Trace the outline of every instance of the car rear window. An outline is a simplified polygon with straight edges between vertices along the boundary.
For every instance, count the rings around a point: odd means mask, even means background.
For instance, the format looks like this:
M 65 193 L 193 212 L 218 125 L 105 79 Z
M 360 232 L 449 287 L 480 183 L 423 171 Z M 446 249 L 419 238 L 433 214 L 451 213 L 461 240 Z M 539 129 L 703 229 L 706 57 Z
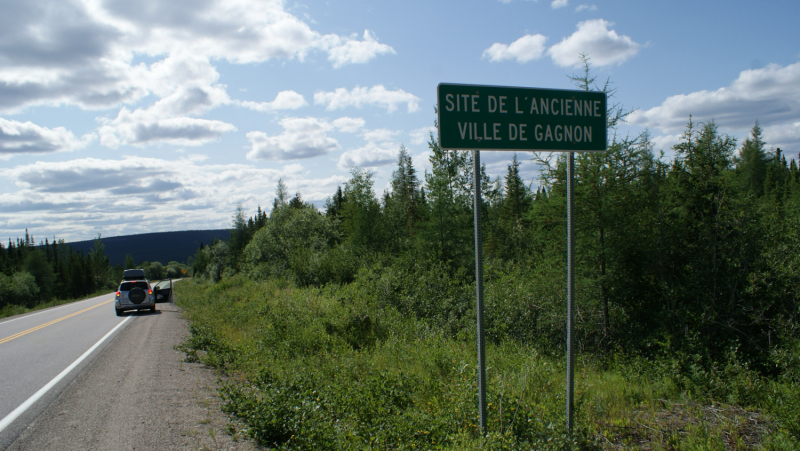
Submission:
M 125 282 L 120 285 L 120 291 L 130 291 L 134 288 L 141 288 L 145 290 L 149 289 L 148 283 L 143 281 L 137 281 L 135 282 Z

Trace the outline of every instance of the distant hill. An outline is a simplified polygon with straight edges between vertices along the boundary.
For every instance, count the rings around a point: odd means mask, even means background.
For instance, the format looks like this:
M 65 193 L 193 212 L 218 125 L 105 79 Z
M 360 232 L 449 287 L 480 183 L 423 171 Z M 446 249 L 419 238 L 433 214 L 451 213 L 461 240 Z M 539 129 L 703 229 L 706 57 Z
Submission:
M 143 234 L 101 238 L 111 265 L 123 265 L 127 254 L 131 254 L 137 264 L 143 261 L 158 261 L 165 265 L 170 261 L 186 262 L 188 257 L 194 255 L 202 242 L 205 246 L 217 239 L 230 240 L 230 231 L 225 229 L 217 230 L 201 230 L 149 233 Z M 94 247 L 94 240 L 65 243 L 73 248 L 86 254 Z

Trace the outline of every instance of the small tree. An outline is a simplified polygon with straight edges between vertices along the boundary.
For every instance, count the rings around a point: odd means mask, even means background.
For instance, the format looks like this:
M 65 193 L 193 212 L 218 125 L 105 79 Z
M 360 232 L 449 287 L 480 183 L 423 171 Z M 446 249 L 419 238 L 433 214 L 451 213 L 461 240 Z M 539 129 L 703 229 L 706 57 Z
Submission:
M 248 228 L 247 219 L 241 203 L 238 203 L 232 217 L 232 228 L 230 238 L 230 251 L 232 262 L 236 267 L 242 251 L 246 245 L 248 240 L 247 232 Z
M 764 150 L 765 144 L 762 138 L 762 130 L 757 121 L 756 121 L 751 131 L 751 136 L 744 143 L 739 153 L 739 157 L 735 159 L 736 167 L 736 173 L 739 183 L 740 188 L 745 192 L 750 193 L 758 197 L 762 196 L 764 192 L 765 182 L 769 160 L 768 156 Z
M 48 302 L 54 294 L 53 291 L 55 277 L 51 266 L 43 252 L 33 248 L 28 254 L 24 263 L 24 269 L 33 276 L 38 287 L 38 297 L 40 301 Z
M 351 179 L 345 184 L 344 195 L 346 202 L 343 210 L 344 226 L 348 240 L 357 247 L 373 250 L 377 250 L 383 244 L 381 238 L 382 234 L 381 225 L 381 210 L 373 189 L 373 173 L 355 166 L 351 170 Z
M 136 264 L 132 255 L 131 254 L 127 254 L 125 258 L 124 265 L 124 269 L 134 269 L 136 268 Z
M 287 204 L 289 198 L 288 189 L 282 179 L 279 179 L 276 189 L 275 196 L 273 203 L 273 210 L 277 209 Z
M 109 260 L 104 251 L 104 246 L 99 233 L 97 237 L 94 241 L 94 248 L 90 251 L 95 287 L 104 287 L 109 283 L 108 279 L 110 268 Z

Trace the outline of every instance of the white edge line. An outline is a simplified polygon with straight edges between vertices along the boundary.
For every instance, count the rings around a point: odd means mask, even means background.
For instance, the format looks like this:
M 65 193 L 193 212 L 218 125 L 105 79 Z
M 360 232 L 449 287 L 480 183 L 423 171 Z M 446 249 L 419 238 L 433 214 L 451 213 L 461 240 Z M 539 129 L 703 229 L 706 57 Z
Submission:
M 0 433 L 28 409 L 43 396 L 54 386 L 59 382 L 78 365 L 84 360 L 111 335 L 124 324 L 133 317 L 129 316 L 110 331 L 81 356 L 43 387 L 0 421 Z
M 25 316 L 21 316 L 7 320 L 0 320 L 0 326 L 18 320 L 27 318 L 43 313 L 51 312 L 59 309 L 84 303 L 85 302 L 91 301 L 101 297 L 107 296 L 108 294 L 105 294 L 100 296 L 84 300 L 67 303 L 63 305 L 52 308 L 42 310 L 38 312 L 26 315 L 27 314 L 21 314 Z M 113 295 L 113 293 L 108 293 Z

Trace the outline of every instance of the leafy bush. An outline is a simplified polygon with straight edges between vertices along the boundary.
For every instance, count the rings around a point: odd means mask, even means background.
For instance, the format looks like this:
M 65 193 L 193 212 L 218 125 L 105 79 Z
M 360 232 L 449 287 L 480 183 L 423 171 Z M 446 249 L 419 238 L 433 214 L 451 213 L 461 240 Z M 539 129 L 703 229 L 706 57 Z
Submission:
M 0 273 L 0 308 L 10 305 L 18 305 L 30 308 L 34 306 L 38 300 L 39 288 L 36 283 L 35 277 L 26 271 L 21 271 L 15 273 L 10 277 Z
M 244 250 L 243 258 L 245 270 L 254 278 L 262 280 L 271 276 L 284 277 L 291 280 L 299 286 L 320 285 L 331 282 L 341 283 L 349 280 L 354 272 L 354 256 L 346 249 L 330 250 L 339 239 L 339 235 L 331 222 L 311 207 L 296 208 L 286 205 L 274 210 L 267 225 L 257 231 L 250 242 Z
M 145 275 L 148 280 L 160 280 L 164 279 L 166 275 L 166 271 L 163 265 L 160 262 L 156 261 L 150 263 L 144 267 Z

